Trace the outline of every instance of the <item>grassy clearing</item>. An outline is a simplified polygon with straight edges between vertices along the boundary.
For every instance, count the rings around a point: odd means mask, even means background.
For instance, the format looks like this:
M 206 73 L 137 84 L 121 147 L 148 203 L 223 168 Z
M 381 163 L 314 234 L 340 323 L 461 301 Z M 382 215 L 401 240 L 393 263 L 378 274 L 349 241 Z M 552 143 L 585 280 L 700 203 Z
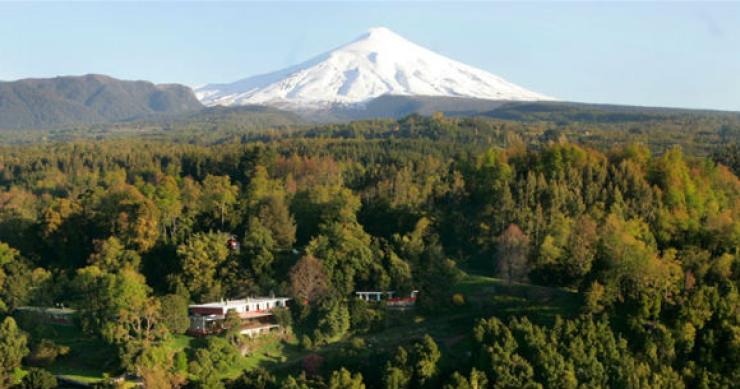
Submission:
M 452 288 L 451 294 L 461 294 L 465 302 L 460 306 L 452 305 L 440 312 L 430 316 L 415 315 L 407 324 L 397 327 L 392 327 L 380 333 L 364 336 L 366 343 L 376 349 L 392 352 L 400 345 L 419 339 L 428 334 L 434 338 L 443 352 L 442 366 L 456 364 L 462 358 L 467 358 L 472 342 L 472 328 L 478 320 L 495 316 L 505 320 L 511 317 L 526 316 L 533 322 L 544 324 L 552 324 L 557 316 L 568 318 L 577 315 L 581 305 L 580 298 L 577 293 L 563 289 L 543 287 L 526 284 L 508 284 L 502 280 L 483 276 L 466 276 Z
M 85 383 L 93 383 L 98 382 L 110 376 L 116 375 L 115 366 L 115 351 L 109 346 L 100 340 L 83 333 L 77 327 L 49 326 L 44 336 L 60 345 L 71 347 L 68 355 L 58 357 L 55 362 L 45 368 L 54 374 L 68 379 Z M 174 351 L 184 350 L 189 347 L 193 338 L 183 335 L 175 335 L 166 341 L 165 345 Z
M 262 337 L 253 339 L 249 341 L 249 350 L 240 360 L 238 364 L 230 369 L 222 372 L 222 379 L 236 379 L 246 370 L 250 370 L 259 367 L 270 368 L 285 362 L 290 354 L 292 349 L 298 350 L 297 343 L 286 341 L 284 337 L 277 334 L 270 334 Z
M 101 341 L 82 333 L 77 327 L 55 326 L 49 326 L 44 336 L 60 345 L 68 346 L 70 350 L 68 355 L 58 357 L 55 362 L 45 368 L 54 374 L 63 376 L 70 379 L 82 382 L 89 383 L 100 381 L 107 375 L 113 373 L 110 369 L 115 361 L 111 355 L 112 349 Z
M 286 337 L 273 334 L 255 340 L 256 343 L 254 349 L 249 352 L 246 356 L 242 367 L 246 369 L 252 369 L 258 367 L 271 368 L 302 357 L 304 353 L 300 347 L 297 340 L 292 336 Z
M 462 312 L 467 311 L 474 316 L 485 317 L 496 316 L 503 319 L 514 316 L 527 316 L 531 321 L 542 324 L 551 324 L 557 316 L 566 317 L 574 317 L 580 309 L 582 301 L 576 292 L 560 288 L 543 287 L 535 285 L 514 283 L 509 284 L 502 280 L 483 276 L 467 276 L 454 287 L 452 292 L 462 294 L 465 299 L 465 304 L 458 309 Z
M 184 351 L 191 347 L 194 339 L 193 337 L 182 334 L 171 335 L 164 344 L 164 348 L 165 347 L 174 352 Z
M 533 322 L 543 324 L 552 324 L 557 316 L 568 318 L 576 316 L 580 310 L 581 300 L 576 292 L 563 289 L 543 287 L 526 284 L 508 284 L 500 279 L 473 275 L 465 277 L 452 288 L 451 294 L 462 294 L 466 303 L 458 306 L 452 305 L 433 315 L 425 316 L 414 310 L 404 311 L 394 311 L 391 315 L 386 329 L 376 333 L 358 335 L 365 343 L 365 354 L 392 353 L 401 345 L 408 344 L 428 334 L 434 338 L 443 352 L 442 367 L 455 365 L 462 358 L 467 358 L 472 342 L 472 329 L 477 320 L 494 316 L 506 321 L 509 317 L 526 316 Z M 293 345 L 274 343 L 267 345 L 263 352 L 269 354 L 270 358 L 265 358 L 264 354 L 256 353 L 248 358 L 252 361 L 246 368 L 252 368 L 257 366 L 269 369 L 286 370 L 296 369 L 304 356 L 314 352 L 320 354 L 328 359 L 350 343 L 352 337 L 348 336 L 341 340 L 322 347 L 315 351 L 305 351 Z

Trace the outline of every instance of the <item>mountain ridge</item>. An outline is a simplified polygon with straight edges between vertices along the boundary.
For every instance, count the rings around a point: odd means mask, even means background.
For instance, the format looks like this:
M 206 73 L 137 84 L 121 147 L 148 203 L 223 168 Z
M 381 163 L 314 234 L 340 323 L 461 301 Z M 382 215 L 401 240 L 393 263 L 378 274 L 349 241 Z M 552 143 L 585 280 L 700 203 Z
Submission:
M 592 121 L 640 121 L 678 115 L 688 117 L 693 115 L 723 117 L 740 117 L 740 111 L 732 111 L 650 106 L 589 103 L 570 101 L 510 101 L 438 96 L 398 96 L 384 95 L 370 100 L 362 107 L 335 107 L 325 110 L 310 110 L 296 112 L 306 120 L 317 122 L 343 122 L 355 120 L 382 119 L 398 119 L 411 115 L 430 116 L 435 113 L 441 113 L 446 116 L 457 117 L 483 116 L 506 120 L 527 121 L 587 122 Z
M 197 99 L 190 88 L 179 84 L 156 84 L 146 81 L 127 81 L 100 74 L 89 74 L 80 76 L 59 76 L 51 78 L 27 78 L 14 81 L 0 81 L 0 129 L 46 128 L 101 123 L 134 119 L 161 114 L 176 114 L 200 109 L 203 107 Z

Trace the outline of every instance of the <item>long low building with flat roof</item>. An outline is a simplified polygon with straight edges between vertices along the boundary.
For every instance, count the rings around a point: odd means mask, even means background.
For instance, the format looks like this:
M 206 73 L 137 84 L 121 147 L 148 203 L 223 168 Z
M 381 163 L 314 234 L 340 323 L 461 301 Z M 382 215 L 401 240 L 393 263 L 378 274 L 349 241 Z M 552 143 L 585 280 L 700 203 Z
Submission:
M 201 336 L 223 332 L 223 323 L 227 314 L 231 311 L 235 312 L 242 320 L 241 333 L 250 336 L 255 336 L 280 327 L 274 320 L 272 310 L 276 308 L 284 308 L 291 299 L 286 297 L 249 297 L 245 299 L 233 300 L 225 300 L 200 304 L 189 305 L 190 325 L 188 333 Z
M 73 326 L 76 318 L 77 312 L 76 310 L 60 306 L 52 307 L 30 306 L 22 306 L 15 309 L 18 312 L 23 312 L 33 316 L 38 320 L 48 324 L 52 324 L 68 326 Z
M 356 298 L 368 302 L 385 302 L 389 307 L 396 308 L 407 308 L 415 305 L 419 291 L 414 289 L 407 297 L 397 297 L 395 291 L 356 291 L 355 294 Z

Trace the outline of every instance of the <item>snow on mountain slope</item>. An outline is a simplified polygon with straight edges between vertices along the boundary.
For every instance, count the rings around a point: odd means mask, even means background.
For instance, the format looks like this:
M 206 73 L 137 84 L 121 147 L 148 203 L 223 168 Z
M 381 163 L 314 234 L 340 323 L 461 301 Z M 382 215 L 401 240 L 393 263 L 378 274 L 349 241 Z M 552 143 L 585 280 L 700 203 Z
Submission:
M 212 84 L 196 89 L 196 96 L 206 105 L 236 105 L 259 104 L 288 108 L 306 109 L 323 108 L 335 105 L 349 105 L 360 104 L 381 95 L 448 96 L 501 100 L 535 101 L 553 99 L 525 89 L 487 72 L 450 59 L 419 46 L 384 28 L 373 28 L 355 41 L 295 66 L 274 72 L 245 79 L 228 84 Z

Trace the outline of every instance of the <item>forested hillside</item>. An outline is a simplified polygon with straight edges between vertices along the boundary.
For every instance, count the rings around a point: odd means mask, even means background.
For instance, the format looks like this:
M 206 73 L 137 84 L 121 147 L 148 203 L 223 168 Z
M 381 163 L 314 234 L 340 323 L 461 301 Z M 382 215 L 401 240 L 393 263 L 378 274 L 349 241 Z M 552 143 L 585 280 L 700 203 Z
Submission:
M 169 128 L 111 129 L 91 135 L 76 133 L 46 133 L 45 139 L 19 138 L 0 148 L 0 316 L 0 387 L 49 379 L 47 371 L 62 372 L 69 367 L 114 376 L 126 371 L 140 377 L 147 387 L 240 388 L 731 388 L 740 381 L 740 191 L 737 160 L 738 123 L 731 117 L 653 117 L 605 122 L 448 118 L 438 114 L 330 125 L 255 129 L 210 117 L 191 123 L 172 122 Z M 261 342 L 243 339 L 231 332 L 196 340 L 185 337 L 187 303 L 273 293 L 294 297 L 290 311 L 279 312 L 279 321 L 292 329 L 279 338 Z M 80 332 L 53 330 L 14 311 L 24 305 L 52 306 L 60 303 L 78 310 Z M 354 299 L 354 290 L 420 291 L 415 311 L 402 313 Z M 230 251 L 225 244 L 232 234 L 240 241 L 240 251 Z M 82 344 L 94 351 L 94 358 L 81 351 Z M 99 387 L 117 385 L 105 379 Z
M 186 86 L 174 84 L 156 85 L 146 81 L 125 81 L 102 75 L 91 74 L 83 76 L 66 76 L 44 79 L 26 79 L 9 82 L 0 82 L 0 130 L 16 129 L 31 130 L 42 128 L 66 128 L 73 126 L 96 124 L 135 119 L 161 114 L 176 114 L 203 109 L 191 90 Z

